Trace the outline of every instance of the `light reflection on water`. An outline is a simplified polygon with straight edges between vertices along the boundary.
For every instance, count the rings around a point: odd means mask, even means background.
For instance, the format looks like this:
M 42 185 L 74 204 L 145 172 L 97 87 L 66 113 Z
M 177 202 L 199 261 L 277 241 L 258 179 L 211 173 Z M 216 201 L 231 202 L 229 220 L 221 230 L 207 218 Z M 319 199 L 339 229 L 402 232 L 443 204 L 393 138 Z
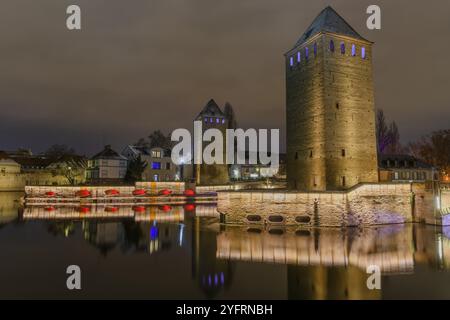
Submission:
M 16 201 L 21 195 L 17 193 L 0 193 L 0 298 L 164 298 L 195 299 L 212 298 L 235 299 L 357 299 L 426 298 L 450 298 L 450 288 L 444 285 L 450 280 L 450 230 L 422 225 L 393 225 L 361 229 L 357 228 L 343 229 L 325 228 L 300 230 L 289 228 L 232 227 L 220 225 L 214 207 L 189 205 L 181 206 L 138 207 L 112 206 L 64 207 L 34 206 L 21 209 Z M 65 289 L 65 268 L 71 264 L 79 264 L 82 270 L 82 290 L 74 293 Z M 368 265 L 378 265 L 382 272 L 382 290 L 368 290 L 366 284 L 367 276 L 366 269 Z

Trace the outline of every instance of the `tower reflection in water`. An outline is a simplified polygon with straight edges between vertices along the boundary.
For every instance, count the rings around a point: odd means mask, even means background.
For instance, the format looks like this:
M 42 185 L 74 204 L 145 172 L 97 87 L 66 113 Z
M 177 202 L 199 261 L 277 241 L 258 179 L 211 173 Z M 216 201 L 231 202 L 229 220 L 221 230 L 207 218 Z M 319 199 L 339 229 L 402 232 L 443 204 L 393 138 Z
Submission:
M 35 206 L 24 208 L 23 220 L 44 220 L 50 233 L 71 237 L 75 232 L 76 225 L 80 225 L 84 239 L 99 249 L 105 258 L 112 249 L 125 253 L 160 254 L 177 248 L 190 255 L 192 279 L 207 298 L 215 298 L 241 284 L 233 283 L 239 264 L 246 264 L 257 270 L 259 264 L 270 264 L 280 268 L 278 283 L 284 282 L 287 298 L 294 299 L 378 299 L 383 297 L 383 290 L 369 290 L 366 284 L 368 276 L 365 269 L 371 265 L 379 265 L 383 277 L 382 286 L 390 276 L 414 274 L 416 264 L 423 264 L 436 269 L 450 269 L 450 229 L 411 224 L 382 226 L 361 229 L 357 228 L 341 229 L 323 228 L 298 230 L 287 228 L 231 227 L 220 225 L 215 207 L 208 206 L 140 207 L 120 207 L 113 210 L 100 205 L 87 208 L 64 207 L 56 208 Z M 247 276 L 256 278 L 258 272 Z
M 360 229 L 356 228 L 340 229 L 283 230 L 279 229 L 266 230 L 254 228 L 229 227 L 217 236 L 217 258 L 223 260 L 278 264 L 286 265 L 288 298 L 294 299 L 381 299 L 383 290 L 369 290 L 367 286 L 368 274 L 366 270 L 369 265 L 379 266 L 384 281 L 391 276 L 413 274 L 416 263 L 424 263 L 440 269 L 450 267 L 450 240 L 432 228 L 419 225 L 407 224 L 409 225 L 394 225 Z

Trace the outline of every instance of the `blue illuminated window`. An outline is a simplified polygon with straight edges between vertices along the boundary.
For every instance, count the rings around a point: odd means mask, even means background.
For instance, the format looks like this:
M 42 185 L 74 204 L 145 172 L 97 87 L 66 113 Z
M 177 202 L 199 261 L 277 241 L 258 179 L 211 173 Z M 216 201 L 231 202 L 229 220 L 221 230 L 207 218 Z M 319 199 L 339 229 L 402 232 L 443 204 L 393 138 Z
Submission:
M 222 119 L 222 124 L 225 124 L 225 119 Z
M 345 43 L 343 42 L 341 42 L 340 46 L 341 54 L 345 54 Z
M 216 118 L 216 123 L 219 124 L 220 123 L 220 119 L 218 118 Z
M 290 57 L 290 66 L 292 67 L 294 64 L 294 58 L 292 57 Z
M 356 47 L 353 43 L 351 51 L 352 56 L 356 56 Z
M 155 170 L 160 170 L 161 168 L 161 162 L 152 162 L 152 169 Z
M 210 123 L 213 123 L 214 119 L 212 118 L 210 118 Z
M 308 59 L 309 57 L 309 50 L 307 46 L 305 49 L 305 58 Z
M 333 52 L 335 51 L 334 41 L 332 40 L 330 40 L 330 51 Z
M 362 47 L 361 50 L 361 55 L 362 59 L 365 59 L 366 57 L 366 52 L 365 47 Z
M 204 118 L 205 123 L 209 122 L 208 121 L 208 118 Z
M 301 52 L 298 52 L 297 55 L 297 62 L 301 62 Z

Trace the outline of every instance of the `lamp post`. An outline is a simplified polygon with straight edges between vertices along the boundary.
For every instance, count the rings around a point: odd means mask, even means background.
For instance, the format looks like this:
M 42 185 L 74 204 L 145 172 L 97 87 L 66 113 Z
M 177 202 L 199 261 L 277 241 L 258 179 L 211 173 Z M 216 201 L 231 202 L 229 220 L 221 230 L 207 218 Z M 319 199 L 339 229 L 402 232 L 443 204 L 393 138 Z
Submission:
M 185 161 L 186 160 L 182 159 L 180 161 L 180 181 L 184 181 L 184 165 Z

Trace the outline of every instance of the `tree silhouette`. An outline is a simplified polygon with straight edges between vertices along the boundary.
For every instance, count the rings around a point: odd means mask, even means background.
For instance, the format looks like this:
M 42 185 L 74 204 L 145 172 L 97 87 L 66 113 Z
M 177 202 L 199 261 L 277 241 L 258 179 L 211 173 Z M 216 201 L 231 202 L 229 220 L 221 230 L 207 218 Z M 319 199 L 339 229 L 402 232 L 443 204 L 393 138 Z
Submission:
M 141 160 L 141 155 L 140 155 L 134 159 L 129 160 L 128 164 L 127 173 L 126 171 L 125 181 L 130 182 L 134 182 L 138 181 L 142 179 L 142 175 L 144 171 L 147 166 L 148 165 L 146 161 Z
M 379 154 L 398 154 L 402 152 L 402 147 L 400 141 L 400 136 L 399 132 L 398 127 L 395 121 L 388 125 L 383 110 L 379 109 L 378 108 L 376 116 L 376 130 L 377 146 L 377 150 Z

